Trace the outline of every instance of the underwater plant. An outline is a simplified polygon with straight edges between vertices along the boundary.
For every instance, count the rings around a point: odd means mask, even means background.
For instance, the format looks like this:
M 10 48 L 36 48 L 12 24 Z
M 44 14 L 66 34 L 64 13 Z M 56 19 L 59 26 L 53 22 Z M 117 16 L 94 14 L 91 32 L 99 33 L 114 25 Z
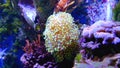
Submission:
M 6 3 L 2 4 L 0 4 L 0 13 L 1 11 L 0 16 L 1 16 L 0 19 L 0 42 L 2 38 L 3 39 L 4 36 L 17 35 L 19 31 L 19 27 L 21 27 L 22 20 L 21 22 L 20 18 L 21 20 L 19 13 L 20 12 L 15 10 L 17 10 L 17 7 L 15 7 L 16 2 L 15 4 L 14 1 L 15 0 L 9 1 L 11 0 L 7 0 Z
M 113 10 L 114 14 L 114 20 L 116 21 L 120 21 L 120 1 Z
M 20 30 L 24 21 L 22 18 L 22 17 L 19 10 L 18 4 L 18 0 L 3 0 L 5 1 L 4 3 L 0 3 L 0 47 L 3 51 L 6 47 L 7 48 L 5 58 L 3 61 L 3 65 L 4 63 L 3 67 L 0 67 L 1 68 L 17 68 L 15 67 L 20 68 L 22 67 L 20 62 L 19 59 L 20 55 L 22 52 L 21 50 L 20 52 L 21 46 L 22 48 L 21 44 L 17 44 L 15 43 L 20 43 L 20 41 L 15 41 L 17 40 L 22 37 L 19 37 L 20 34 L 21 36 L 20 31 Z M 12 60 L 12 64 L 11 62 Z

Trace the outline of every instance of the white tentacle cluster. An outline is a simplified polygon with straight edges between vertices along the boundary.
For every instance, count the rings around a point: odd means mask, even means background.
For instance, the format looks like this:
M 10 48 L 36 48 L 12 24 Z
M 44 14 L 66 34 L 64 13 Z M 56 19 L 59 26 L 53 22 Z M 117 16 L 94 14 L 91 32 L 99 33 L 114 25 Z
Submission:
M 64 49 L 68 46 L 72 44 L 72 42 L 77 41 L 79 36 L 79 32 L 78 27 L 77 25 L 73 23 L 74 21 L 72 17 L 69 13 L 61 12 L 56 13 L 58 14 L 54 14 L 49 17 L 46 24 L 46 28 L 43 34 L 44 34 L 45 38 L 44 36 L 45 42 L 45 46 L 46 44 L 47 49 L 49 52 L 58 51 Z

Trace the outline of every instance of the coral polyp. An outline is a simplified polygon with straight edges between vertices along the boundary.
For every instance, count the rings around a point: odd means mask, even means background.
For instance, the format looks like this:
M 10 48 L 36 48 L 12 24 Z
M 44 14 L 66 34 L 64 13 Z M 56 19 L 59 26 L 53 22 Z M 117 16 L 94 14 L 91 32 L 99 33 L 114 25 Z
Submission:
M 49 17 L 46 24 L 46 28 L 44 32 L 45 44 L 47 48 L 47 49 L 49 52 L 58 51 L 65 49 L 67 47 L 72 44 L 72 43 L 77 41 L 79 37 L 79 32 L 78 27 L 77 25 L 72 22 L 74 22 L 73 18 L 69 13 L 63 12 L 59 12 L 56 14 L 54 14 Z

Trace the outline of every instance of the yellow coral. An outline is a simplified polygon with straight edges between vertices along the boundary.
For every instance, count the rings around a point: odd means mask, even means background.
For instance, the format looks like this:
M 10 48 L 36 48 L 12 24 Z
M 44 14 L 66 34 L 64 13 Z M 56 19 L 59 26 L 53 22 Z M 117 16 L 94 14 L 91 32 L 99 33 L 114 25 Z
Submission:
M 74 21 L 72 17 L 69 13 L 61 12 L 59 12 L 59 13 L 51 15 L 48 19 L 46 24 L 46 28 L 44 32 L 45 38 L 44 36 L 45 40 L 45 44 L 49 52 L 58 51 L 64 49 L 71 44 L 73 43 L 71 42 L 76 42 L 78 40 L 79 34 L 78 26 L 72 22 L 74 22 Z

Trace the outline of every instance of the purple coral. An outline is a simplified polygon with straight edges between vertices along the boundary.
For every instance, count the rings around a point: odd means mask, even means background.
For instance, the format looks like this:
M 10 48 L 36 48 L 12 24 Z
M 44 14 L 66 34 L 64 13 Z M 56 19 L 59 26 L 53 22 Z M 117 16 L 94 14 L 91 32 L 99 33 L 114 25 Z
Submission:
M 104 4 L 106 3 L 97 2 L 99 3 L 94 3 L 89 5 L 87 8 L 88 12 L 88 16 L 90 17 L 91 23 L 92 24 L 97 21 L 100 20 L 105 20 L 106 13 L 105 12 L 106 8 L 102 8 L 107 5 Z M 98 10 L 98 8 L 99 8 L 99 9 Z
M 47 52 L 45 46 L 44 47 L 44 42 L 40 42 L 40 35 L 38 35 L 38 39 L 36 40 L 31 43 L 27 40 L 25 41 L 27 42 L 24 48 L 23 48 L 25 52 L 22 56 L 20 60 L 21 60 L 24 65 L 24 68 L 54 68 L 55 64 L 54 59 L 51 54 Z
M 74 59 L 70 60 L 64 59 L 62 60 L 64 61 L 58 62 L 54 59 L 57 57 L 54 57 L 51 53 L 47 52 L 44 44 L 43 40 L 40 40 L 40 35 L 38 35 L 38 39 L 34 40 L 33 42 L 29 42 L 29 40 L 26 40 L 26 44 L 24 48 L 22 49 L 26 52 L 21 56 L 21 59 L 20 59 L 23 64 L 24 64 L 24 68 L 72 68 L 74 63 Z M 59 55 L 56 56 L 59 57 Z
M 80 44 L 82 48 L 83 49 L 87 52 L 85 54 L 90 56 L 90 55 L 94 56 L 103 57 L 104 55 L 113 54 L 111 53 L 116 53 L 120 52 L 120 31 L 119 27 L 120 29 L 120 24 L 116 24 L 115 22 L 109 21 L 99 21 L 90 26 L 83 29 L 82 36 L 80 43 L 82 44 Z
M 107 0 L 103 0 L 99 1 L 99 0 L 98 1 L 91 3 L 87 6 L 88 16 L 89 17 L 91 21 L 90 24 L 92 24 L 100 20 L 107 20 L 105 19 L 109 20 L 107 18 L 111 17 L 109 18 L 113 17 L 109 15 L 113 15 L 108 13 L 110 13 L 110 10 L 112 10 L 111 8 L 114 8 L 116 3 L 116 1 L 114 0 L 110 0 L 110 2 L 108 3 L 108 1 Z M 108 4 L 110 4 L 112 6 L 109 7 L 108 8 Z M 111 9 L 109 10 L 107 9 Z M 110 19 L 110 20 L 111 20 L 112 19 Z

